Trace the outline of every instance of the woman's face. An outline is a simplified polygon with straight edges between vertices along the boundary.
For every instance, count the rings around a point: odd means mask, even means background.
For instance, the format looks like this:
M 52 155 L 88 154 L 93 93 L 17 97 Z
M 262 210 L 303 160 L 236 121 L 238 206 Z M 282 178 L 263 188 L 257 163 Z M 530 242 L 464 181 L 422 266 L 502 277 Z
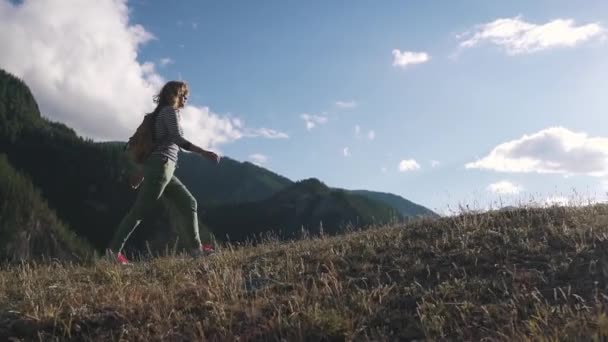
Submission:
M 179 96 L 178 101 L 178 108 L 184 108 L 188 98 L 188 91 L 187 89 L 183 91 L 182 92 Z

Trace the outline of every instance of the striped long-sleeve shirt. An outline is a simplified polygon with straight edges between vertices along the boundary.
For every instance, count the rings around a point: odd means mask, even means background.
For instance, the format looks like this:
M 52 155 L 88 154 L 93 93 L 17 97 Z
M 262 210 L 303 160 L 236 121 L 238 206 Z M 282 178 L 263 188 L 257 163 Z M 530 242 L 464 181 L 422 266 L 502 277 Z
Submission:
M 171 106 L 166 106 L 159 111 L 156 118 L 155 127 L 155 136 L 156 146 L 152 154 L 166 157 L 172 161 L 177 162 L 178 154 L 180 147 L 188 150 L 192 144 L 188 140 L 184 138 L 180 120 L 181 120 L 179 112 Z

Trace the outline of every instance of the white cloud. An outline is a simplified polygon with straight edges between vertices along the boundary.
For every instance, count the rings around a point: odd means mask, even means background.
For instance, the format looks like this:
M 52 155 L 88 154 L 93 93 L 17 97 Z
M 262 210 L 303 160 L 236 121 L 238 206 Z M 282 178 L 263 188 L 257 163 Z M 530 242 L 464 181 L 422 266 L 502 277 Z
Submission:
M 310 130 L 318 125 L 326 123 L 328 119 L 327 116 L 321 115 L 313 115 L 305 113 L 300 115 L 300 118 L 305 122 L 306 126 L 307 129 Z
M 240 120 L 228 117 L 224 117 L 210 111 L 208 107 L 200 107 L 188 105 L 181 110 L 182 116 L 182 126 L 184 130 L 184 135 L 191 141 L 197 145 L 216 148 L 219 145 L 243 138 L 244 136 L 244 128 Z
M 465 167 L 471 169 L 486 169 L 504 172 L 539 173 L 553 173 L 574 175 L 578 174 L 598 177 L 608 175 L 608 138 L 598 137 L 590 137 L 585 133 L 576 133 L 562 127 L 554 127 L 545 129 L 531 135 L 525 135 L 519 139 L 503 143 L 494 148 L 489 155 L 477 161 L 466 164 Z
M 359 125 L 356 125 L 355 128 L 355 135 L 358 137 L 360 135 L 361 129 Z
M 196 30 L 198 27 L 198 22 L 193 22 L 191 23 L 192 29 Z
M 398 170 L 401 172 L 411 171 L 420 169 L 420 166 L 417 161 L 412 159 L 407 159 L 409 160 L 401 160 L 398 166 Z
M 161 66 L 165 66 L 171 64 L 175 63 L 174 62 L 172 59 L 167 57 L 168 58 L 161 58 L 160 60 L 160 64 Z
M 374 130 L 370 130 L 368 133 L 368 136 L 367 136 L 369 140 L 374 140 L 375 138 L 375 132 Z
M 283 132 L 280 132 L 272 129 L 266 128 L 258 128 L 260 129 L 256 129 L 248 130 L 245 135 L 247 136 L 254 137 L 262 137 L 270 139 L 285 139 L 289 138 L 289 135 Z
M 75 129 L 80 135 L 98 140 L 126 140 L 141 121 L 144 113 L 151 111 L 154 107 L 152 99 L 166 80 L 156 71 L 154 63 L 138 61 L 138 51 L 142 45 L 156 38 L 143 27 L 129 22 L 129 11 L 126 0 L 81 1 L 77 0 L 26 0 L 16 4 L 6 0 L 0 0 L 0 38 L 3 48 L 0 58 L 0 66 L 26 82 L 35 96 L 43 115 L 53 120 L 62 122 Z M 207 108 L 189 105 L 183 111 L 184 129 L 188 138 L 200 145 L 208 147 L 242 138 L 247 130 L 238 120 L 218 115 Z
M 343 154 L 345 157 L 349 157 L 351 155 L 348 147 L 344 147 L 343 150 Z
M 163 80 L 155 71 L 154 64 L 137 62 L 137 53 L 139 46 L 155 38 L 141 26 L 129 24 L 126 1 L 107 1 L 83 2 L 75 0 L 27 0 L 17 5 L 5 0 L 0 0 L 0 40 L 3 46 L 0 61 L 2 68 L 23 79 L 31 89 L 44 115 L 54 120 L 63 122 L 72 127 L 80 134 L 93 138 L 126 139 L 139 122 L 143 113 L 151 109 L 153 93 L 162 85 Z
M 432 168 L 438 167 L 441 164 L 440 161 L 435 160 L 431 160 L 430 163 Z
M 393 57 L 393 66 L 398 67 L 405 69 L 409 65 L 419 64 L 424 63 L 430 60 L 430 56 L 424 52 L 415 52 L 405 51 L 401 52 L 399 49 L 395 49 L 392 51 Z
M 249 158 L 252 162 L 253 163 L 259 166 L 261 166 L 267 163 L 268 159 L 268 157 L 267 156 L 262 154 L 256 153 L 257 154 L 253 154 L 249 155 Z
M 513 18 L 503 18 L 477 26 L 474 33 L 460 35 L 459 38 L 466 40 L 461 41 L 460 46 L 464 48 L 468 48 L 476 46 L 481 43 L 487 41 L 497 45 L 503 47 L 509 55 L 513 55 L 531 53 L 555 47 L 572 47 L 578 44 L 600 36 L 604 35 L 606 31 L 599 23 L 591 23 L 575 27 L 574 20 L 570 19 L 556 19 L 544 24 L 535 24 L 526 22 L 522 20 L 521 15 Z
M 344 109 L 356 108 L 358 104 L 357 103 L 356 101 L 352 100 L 348 101 L 336 101 L 335 104 L 338 107 Z
M 517 194 L 521 192 L 523 188 L 520 186 L 513 183 L 509 181 L 504 180 L 496 183 L 491 184 L 485 189 L 488 191 L 497 194 Z

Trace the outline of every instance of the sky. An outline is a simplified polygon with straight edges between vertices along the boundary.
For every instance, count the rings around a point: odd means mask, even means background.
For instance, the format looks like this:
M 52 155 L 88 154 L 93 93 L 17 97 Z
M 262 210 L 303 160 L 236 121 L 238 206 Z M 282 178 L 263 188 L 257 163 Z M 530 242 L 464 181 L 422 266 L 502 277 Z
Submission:
M 333 187 L 392 192 L 445 215 L 463 206 L 479 209 L 532 202 L 555 203 L 607 200 L 608 179 L 608 1 L 586 1 L 584 6 L 572 1 L 391 1 L 373 2 L 364 0 L 304 1 L 274 0 L 255 1 L 53 0 L 0 1 L 0 67 L 25 80 L 34 93 L 44 116 L 73 127 L 79 135 L 99 141 L 127 140 L 141 120 L 143 114 L 153 109 L 152 97 L 166 81 L 178 79 L 188 82 L 192 94 L 182 116 L 186 136 L 193 142 L 240 161 L 250 161 L 296 181 L 314 177 Z

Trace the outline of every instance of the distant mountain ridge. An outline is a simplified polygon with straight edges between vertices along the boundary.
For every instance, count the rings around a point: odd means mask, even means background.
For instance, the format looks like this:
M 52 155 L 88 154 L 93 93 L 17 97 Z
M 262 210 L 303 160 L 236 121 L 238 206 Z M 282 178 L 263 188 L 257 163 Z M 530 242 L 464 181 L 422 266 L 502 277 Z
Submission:
M 188 184 L 192 192 L 197 198 L 202 199 L 205 203 L 216 204 L 251 202 L 266 199 L 294 184 L 292 180 L 249 162 L 240 162 L 226 157 L 222 158 L 222 162 L 217 166 L 203 161 L 196 155 L 181 152 L 179 158 L 180 167 L 176 170 L 176 175 L 183 181 Z M 394 194 L 364 190 L 350 190 L 334 188 L 384 203 L 394 208 L 404 217 L 417 217 L 421 216 L 438 217 L 432 210 Z M 233 173 L 234 177 L 225 178 L 227 172 Z M 231 182 L 224 182 L 229 178 Z
M 226 234 L 232 239 L 241 240 L 251 233 L 256 234 L 272 231 L 284 237 L 293 237 L 299 235 L 302 229 L 311 233 L 318 233 L 323 232 L 329 234 L 338 233 L 349 227 L 360 227 L 378 223 L 383 223 L 403 218 L 398 212 L 387 204 L 339 189 L 332 189 L 315 178 L 298 181 L 264 200 L 255 202 L 229 204 L 210 208 L 205 217 L 210 226 L 218 230 L 216 234 Z M 244 231 L 241 227 L 248 227 Z
M 398 211 L 402 216 L 417 217 L 423 216 L 430 217 L 439 217 L 439 215 L 427 208 L 406 199 L 400 196 L 391 193 L 368 191 L 370 190 L 351 190 L 352 193 L 364 196 L 368 198 L 383 202 L 389 205 Z
M 191 153 L 180 152 L 178 166 L 176 170 L 176 176 L 186 184 L 195 197 L 205 206 L 219 204 L 249 202 L 263 200 L 294 183 L 290 179 L 248 162 L 240 162 L 228 157 L 223 157 L 219 165 L 215 165 Z

